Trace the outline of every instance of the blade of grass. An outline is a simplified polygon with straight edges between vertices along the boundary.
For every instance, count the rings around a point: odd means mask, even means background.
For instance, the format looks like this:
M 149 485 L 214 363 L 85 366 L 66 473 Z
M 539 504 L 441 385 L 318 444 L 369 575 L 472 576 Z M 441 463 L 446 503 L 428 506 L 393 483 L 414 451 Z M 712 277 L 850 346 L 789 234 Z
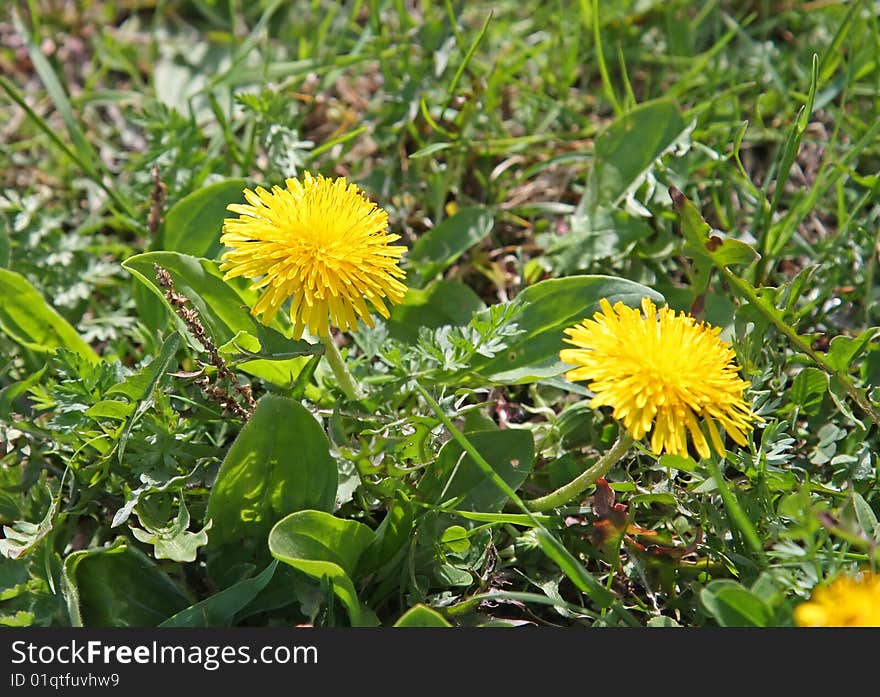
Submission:
M 455 439 L 470 456 L 487 478 L 495 484 L 532 522 L 537 529 L 539 543 L 543 550 L 560 568 L 571 581 L 601 607 L 606 608 L 616 603 L 615 595 L 595 579 L 583 566 L 543 524 L 539 518 L 529 509 L 518 495 L 495 470 L 459 429 L 452 422 L 435 399 L 417 382 L 413 381 L 414 387 Z M 623 607 L 617 609 L 624 612 Z

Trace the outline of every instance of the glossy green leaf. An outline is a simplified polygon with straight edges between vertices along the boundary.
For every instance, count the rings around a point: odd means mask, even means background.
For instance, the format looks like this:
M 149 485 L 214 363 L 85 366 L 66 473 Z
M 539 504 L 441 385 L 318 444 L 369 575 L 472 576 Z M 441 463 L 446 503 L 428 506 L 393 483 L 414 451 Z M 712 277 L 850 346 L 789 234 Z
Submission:
M 571 367 L 559 360 L 559 351 L 565 347 L 563 330 L 584 319 L 590 318 L 599 308 L 599 300 L 606 297 L 612 305 L 618 301 L 637 308 L 642 298 L 649 297 L 656 303 L 663 303 L 663 296 L 648 287 L 625 279 L 598 275 L 585 275 L 546 280 L 529 287 L 519 294 L 517 301 L 523 303 L 523 310 L 512 319 L 522 331 L 508 342 L 508 348 L 491 358 L 479 356 L 470 365 L 474 372 L 497 384 L 511 384 L 533 382 L 540 379 L 558 375 Z
M 269 394 L 261 398 L 253 415 L 238 436 L 228 452 L 212 489 L 206 516 L 214 521 L 207 549 L 209 573 L 221 587 L 237 581 L 248 568 L 261 568 L 270 561 L 265 542 L 273 525 L 290 513 L 307 509 L 331 511 L 334 507 L 337 483 L 337 467 L 329 452 L 329 440 L 313 415 L 297 402 L 283 397 Z
M 0 268 L 0 330 L 17 343 L 39 353 L 52 353 L 59 348 L 65 348 L 75 352 L 92 363 L 98 363 L 100 359 L 93 349 L 78 335 L 74 328 L 49 305 L 27 279 L 15 272 Z
M 191 602 L 168 576 L 163 572 L 146 556 L 120 539 L 109 547 L 73 552 L 64 561 L 63 578 L 71 621 L 74 626 L 97 627 L 154 627 L 189 606 Z
M 466 326 L 474 313 L 482 309 L 484 305 L 478 296 L 467 286 L 461 283 L 440 279 L 423 289 L 415 288 L 409 289 L 402 303 L 394 307 L 386 324 L 392 338 L 411 344 L 416 342 L 421 327 L 436 328 L 446 325 Z
M 423 604 L 417 604 L 405 612 L 397 621 L 393 627 L 451 627 L 452 625 L 437 611 Z
M 407 256 L 408 263 L 414 268 L 409 274 L 408 283 L 414 287 L 420 287 L 432 280 L 457 260 L 461 255 L 488 235 L 494 226 L 494 217 L 488 209 L 481 207 L 468 207 L 460 210 L 421 236 Z
M 287 338 L 282 332 L 289 329 L 289 322 L 281 312 L 271 327 L 264 326 L 248 310 L 257 301 L 256 293 L 248 289 L 248 283 L 240 279 L 223 280 L 216 262 L 174 252 L 159 251 L 137 255 L 124 261 L 123 265 L 164 303 L 179 331 L 198 350 L 198 344 L 189 334 L 185 326 L 164 298 L 164 290 L 157 283 L 155 264 L 165 268 L 172 277 L 177 292 L 187 297 L 215 345 L 220 346 L 227 343 L 240 332 L 245 332 L 257 338 L 264 352 L 280 353 L 290 357 L 320 353 L 324 347 Z M 242 363 L 239 367 L 244 371 L 283 387 L 288 387 L 294 383 L 303 362 L 297 358 L 283 361 L 254 360 Z
M 217 258 L 222 248 L 220 238 L 223 220 L 233 215 L 225 209 L 229 203 L 244 203 L 243 191 L 247 184 L 246 179 L 229 179 L 214 183 L 197 190 L 180 200 L 170 209 L 165 217 L 161 242 L 161 248 L 170 251 L 174 251 L 198 257 Z
M 216 627 L 229 625 L 236 614 L 247 606 L 267 586 L 274 576 L 279 561 L 274 560 L 257 576 L 240 581 L 198 603 L 194 604 L 169 618 L 159 625 L 163 627 Z
M 291 514 L 276 524 L 269 534 L 269 548 L 273 557 L 314 578 L 327 578 L 332 584 L 333 591 L 348 611 L 352 626 L 373 625 L 371 613 L 361 606 L 352 579 L 360 557 L 373 539 L 373 532 L 366 526 L 353 520 L 341 519 L 322 511 L 307 510 Z
M 500 512 L 508 498 L 495 483 L 489 480 L 470 455 L 463 455 L 462 446 L 455 440 L 449 440 L 441 449 L 435 461 L 428 466 L 418 485 L 418 494 L 425 502 L 439 504 L 461 497 L 453 506 L 457 509 L 484 512 Z M 476 449 L 488 462 L 499 476 L 515 491 L 519 488 L 532 470 L 534 455 L 534 441 L 530 431 L 515 429 L 467 432 L 466 437 Z
M 772 612 L 765 602 L 738 582 L 726 579 L 712 581 L 700 591 L 700 600 L 704 607 L 716 620 L 722 627 L 765 627 L 770 626 L 772 619 Z

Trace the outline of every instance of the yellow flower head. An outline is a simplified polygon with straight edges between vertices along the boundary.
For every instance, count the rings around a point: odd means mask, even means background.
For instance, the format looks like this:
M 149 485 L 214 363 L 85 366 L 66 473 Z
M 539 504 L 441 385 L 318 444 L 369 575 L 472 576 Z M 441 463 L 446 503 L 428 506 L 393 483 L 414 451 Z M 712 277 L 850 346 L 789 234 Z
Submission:
M 810 600 L 797 606 L 794 612 L 795 623 L 800 626 L 813 627 L 880 627 L 880 575 L 865 572 L 855 577 L 849 576 L 840 576 L 833 583 L 815 588 Z
M 290 313 L 296 339 L 300 338 L 306 326 L 313 335 L 328 336 L 331 325 L 345 331 L 355 329 L 358 317 L 373 327 L 369 304 L 383 317 L 390 316 L 386 302 L 399 304 L 408 289 L 401 281 L 405 274 L 397 264 L 406 247 L 390 244 L 400 237 L 388 232 L 387 213 L 365 198 L 356 185 L 347 183 L 345 178 L 330 179 L 305 173 L 302 179 L 286 179 L 286 189 L 275 185 L 270 192 L 261 187 L 243 191 L 247 204 L 231 204 L 226 208 L 240 217 L 225 219 L 221 242 L 230 248 L 223 256 L 220 268 L 227 279 L 241 276 L 256 279 L 251 289 L 264 289 L 251 311 L 268 324 L 287 299 L 291 298 Z
M 620 420 L 633 438 L 639 440 L 652 430 L 650 444 L 653 452 L 687 456 L 687 431 L 691 434 L 696 450 L 704 458 L 711 454 L 699 422 L 705 423 L 713 448 L 723 456 L 725 451 L 716 422 L 740 445 L 746 445 L 746 434 L 752 427 L 751 421 L 761 419 L 752 412 L 742 393 L 750 384 L 740 378 L 732 348 L 718 336 L 721 331 L 682 313 L 678 315 L 668 308 L 657 309 L 650 299 L 643 298 L 641 312 L 618 301 L 613 308 L 605 298 L 600 301 L 601 312 L 566 330 L 566 342 L 577 347 L 560 351 L 560 360 L 578 366 L 565 374 L 569 380 L 590 380 L 589 387 L 595 394 L 590 407 L 612 406 L 614 417 Z

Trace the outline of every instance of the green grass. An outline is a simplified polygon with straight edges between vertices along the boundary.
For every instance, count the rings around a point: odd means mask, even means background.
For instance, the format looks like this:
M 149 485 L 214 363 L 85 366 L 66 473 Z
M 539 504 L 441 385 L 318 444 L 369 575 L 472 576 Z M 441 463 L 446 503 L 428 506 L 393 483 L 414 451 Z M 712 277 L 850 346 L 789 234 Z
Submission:
M 880 27 L 869 2 L 571 2 L 235 2 L 79 3 L 80 9 L 34 0 L 28 17 L 8 7 L 0 21 L 0 474 L 0 623 L 16 625 L 293 625 L 406 624 L 507 625 L 786 625 L 817 583 L 880 563 L 877 470 L 880 358 L 877 275 L 880 102 Z M 619 428 L 607 409 L 589 409 L 585 386 L 564 381 L 557 361 L 564 327 L 591 315 L 605 294 L 637 303 L 642 290 L 710 321 L 735 348 L 761 423 L 744 449 L 730 443 L 725 461 L 657 456 L 638 443 L 606 476 L 630 523 L 644 530 L 599 540 L 601 484 L 540 515 L 518 505 L 572 481 L 614 444 Z M 388 211 L 391 229 L 402 236 L 410 295 L 389 320 L 344 337 L 342 355 L 366 396 L 347 400 L 317 347 L 291 340 L 284 317 L 264 328 L 247 313 L 255 294 L 216 275 L 224 208 L 247 186 L 271 186 L 305 170 L 352 179 Z M 166 268 L 241 385 L 249 385 L 258 407 L 247 421 L 248 402 L 161 298 L 155 262 Z M 731 238 L 719 255 L 706 254 L 702 219 Z M 198 384 L 203 373 L 243 409 L 226 409 Z M 667 188 L 679 188 L 696 209 L 675 209 Z

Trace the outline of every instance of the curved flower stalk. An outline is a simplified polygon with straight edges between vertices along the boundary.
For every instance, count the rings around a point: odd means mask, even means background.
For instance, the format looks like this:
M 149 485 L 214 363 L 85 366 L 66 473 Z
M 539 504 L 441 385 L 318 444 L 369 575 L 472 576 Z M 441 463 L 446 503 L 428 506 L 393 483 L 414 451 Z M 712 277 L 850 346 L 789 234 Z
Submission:
M 328 360 L 348 397 L 357 396 L 357 390 L 330 336 L 331 326 L 346 331 L 355 330 L 359 319 L 373 327 L 372 311 L 388 319 L 389 305 L 401 302 L 407 290 L 399 261 L 406 248 L 392 243 L 400 237 L 388 231 L 388 213 L 368 200 L 356 185 L 347 183 L 345 178 L 330 179 L 305 172 L 302 179 L 286 179 L 284 188 L 276 186 L 243 191 L 247 204 L 231 204 L 226 208 L 239 217 L 225 219 L 221 241 L 228 249 L 223 256 L 220 268 L 226 279 L 242 276 L 255 280 L 251 288 L 262 292 L 251 311 L 268 325 L 288 299 L 294 338 L 299 339 L 306 329 L 325 344 Z
M 746 445 L 746 435 L 761 418 L 752 412 L 744 393 L 749 383 L 740 378 L 733 348 L 719 337 L 720 330 L 683 313 L 677 314 L 669 308 L 658 309 L 649 298 L 643 298 L 640 311 L 619 302 L 612 306 L 606 298 L 600 301 L 600 312 L 565 330 L 566 342 L 574 346 L 560 351 L 561 360 L 576 366 L 565 373 L 568 380 L 586 380 L 594 395 L 590 407 L 610 406 L 614 417 L 622 423 L 625 431 L 609 452 L 573 482 L 540 499 L 528 502 L 532 510 L 545 510 L 565 503 L 605 474 L 628 450 L 630 444 L 650 434 L 650 448 L 656 454 L 668 453 L 683 456 L 688 455 L 688 435 L 700 457 L 709 458 L 712 448 L 723 457 L 726 453 L 719 426 L 739 445 Z

